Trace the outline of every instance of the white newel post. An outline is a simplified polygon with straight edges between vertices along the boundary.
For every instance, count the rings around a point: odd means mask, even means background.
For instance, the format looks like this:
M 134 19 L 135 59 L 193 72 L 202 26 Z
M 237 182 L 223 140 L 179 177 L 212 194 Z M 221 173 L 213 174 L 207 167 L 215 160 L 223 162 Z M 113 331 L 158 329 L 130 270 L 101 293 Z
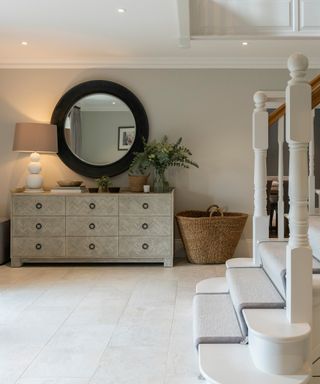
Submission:
M 283 155 L 284 133 L 284 118 L 282 117 L 278 122 L 278 205 L 277 209 L 278 213 L 278 239 L 284 239 L 284 202 L 283 181 L 284 183 L 283 176 L 283 172 L 284 168 L 283 161 Z
M 288 61 L 288 67 L 292 78 L 288 83 L 286 91 L 286 121 L 287 125 L 286 138 L 289 145 L 290 156 L 289 161 L 289 193 L 290 209 L 289 216 L 290 236 L 286 251 L 287 275 L 287 317 L 290 323 L 308 322 L 310 325 L 312 321 L 312 258 L 308 238 L 308 146 L 311 139 L 311 88 L 305 78 L 306 71 L 308 67 L 308 59 L 300 53 L 291 55 Z
M 266 110 L 266 106 L 267 96 L 262 92 L 256 92 L 254 96 L 255 108 L 253 114 L 253 138 L 254 160 L 254 205 L 253 228 L 253 263 L 259 266 L 261 262 L 257 246 L 258 241 L 267 239 L 269 236 L 269 219 L 266 208 L 267 198 L 266 192 L 267 182 L 266 160 L 268 145 L 268 114 Z
M 311 110 L 311 139 L 309 145 L 309 214 L 315 214 L 315 182 L 314 163 L 315 159 L 314 158 L 315 154 L 314 141 L 314 126 L 315 110 Z

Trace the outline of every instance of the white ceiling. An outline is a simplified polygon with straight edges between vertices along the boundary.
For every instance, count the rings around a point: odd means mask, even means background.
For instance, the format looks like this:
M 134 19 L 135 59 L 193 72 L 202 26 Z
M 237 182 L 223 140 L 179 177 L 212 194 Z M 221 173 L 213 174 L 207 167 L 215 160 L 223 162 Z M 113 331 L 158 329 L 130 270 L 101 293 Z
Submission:
M 300 51 L 306 54 L 310 59 L 311 67 L 320 67 L 320 39 L 300 39 L 296 38 L 288 40 L 249 37 L 248 46 L 242 46 L 240 37 L 191 40 L 189 48 L 179 48 L 179 41 L 181 34 L 181 13 L 179 17 L 177 4 L 187 0 L 0 0 L 0 67 L 95 67 L 138 68 L 185 67 L 197 68 L 205 67 L 258 68 L 269 67 L 273 68 L 284 67 L 288 56 L 293 52 Z M 128 11 L 120 15 L 116 10 L 121 7 Z M 20 45 L 22 41 L 28 41 L 28 46 Z M 208 2 L 214 0 L 202 0 Z

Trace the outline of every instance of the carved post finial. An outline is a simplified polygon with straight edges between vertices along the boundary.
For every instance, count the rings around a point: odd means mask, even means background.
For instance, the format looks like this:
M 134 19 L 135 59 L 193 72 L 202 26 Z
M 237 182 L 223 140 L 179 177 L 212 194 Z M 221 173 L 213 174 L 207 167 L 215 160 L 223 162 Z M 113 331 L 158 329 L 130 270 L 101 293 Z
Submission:
M 301 53 L 293 53 L 289 58 L 287 64 L 288 68 L 290 72 L 290 76 L 293 78 L 289 82 L 289 84 L 293 82 L 305 82 L 304 78 L 309 65 L 308 58 Z
M 265 111 L 266 104 L 267 100 L 267 96 L 261 91 L 259 91 L 254 94 L 253 98 L 255 105 L 255 111 Z

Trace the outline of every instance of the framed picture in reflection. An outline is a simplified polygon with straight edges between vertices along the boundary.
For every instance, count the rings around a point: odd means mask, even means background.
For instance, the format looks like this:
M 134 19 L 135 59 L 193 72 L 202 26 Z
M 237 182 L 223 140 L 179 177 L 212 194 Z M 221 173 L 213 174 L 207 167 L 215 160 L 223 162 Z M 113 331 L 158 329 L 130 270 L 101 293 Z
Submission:
M 129 150 L 132 145 L 134 141 L 135 137 L 135 127 L 131 126 L 127 126 L 125 127 L 118 127 L 118 150 Z

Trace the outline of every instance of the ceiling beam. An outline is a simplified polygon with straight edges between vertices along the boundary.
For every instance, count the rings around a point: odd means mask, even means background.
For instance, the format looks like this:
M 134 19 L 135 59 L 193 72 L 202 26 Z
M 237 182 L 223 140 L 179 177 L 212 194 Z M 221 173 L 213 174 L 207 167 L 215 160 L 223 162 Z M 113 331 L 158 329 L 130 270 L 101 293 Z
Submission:
M 189 0 L 176 0 L 177 2 L 178 17 L 179 29 L 179 47 L 184 48 L 189 48 L 190 46 L 190 15 Z

